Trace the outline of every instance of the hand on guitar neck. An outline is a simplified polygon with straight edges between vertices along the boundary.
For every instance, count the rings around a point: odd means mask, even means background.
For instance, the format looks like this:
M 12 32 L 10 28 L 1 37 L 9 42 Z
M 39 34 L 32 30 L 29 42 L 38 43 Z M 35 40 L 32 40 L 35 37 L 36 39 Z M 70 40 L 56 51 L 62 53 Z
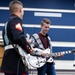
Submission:
M 47 55 L 47 53 L 43 51 L 42 52 L 41 56 L 44 57 L 48 56 Z
M 57 57 L 58 58 L 64 56 L 65 53 L 63 52 L 59 52 L 53 57 Z

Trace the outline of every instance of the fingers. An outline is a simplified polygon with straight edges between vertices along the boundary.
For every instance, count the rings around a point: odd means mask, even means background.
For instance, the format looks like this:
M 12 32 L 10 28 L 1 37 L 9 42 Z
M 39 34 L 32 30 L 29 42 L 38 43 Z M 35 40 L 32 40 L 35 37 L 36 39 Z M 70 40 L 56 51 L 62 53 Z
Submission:
M 27 42 L 30 44 L 31 43 L 31 39 L 27 39 L 26 37 Z
M 26 36 L 29 40 L 30 36 L 27 32 Z
M 30 54 L 33 54 L 34 50 L 30 50 Z
M 44 57 L 48 54 L 43 51 L 42 54 L 43 58 Z
M 60 56 L 59 57 L 64 55 L 64 52 L 58 52 L 58 55 L 56 56 Z

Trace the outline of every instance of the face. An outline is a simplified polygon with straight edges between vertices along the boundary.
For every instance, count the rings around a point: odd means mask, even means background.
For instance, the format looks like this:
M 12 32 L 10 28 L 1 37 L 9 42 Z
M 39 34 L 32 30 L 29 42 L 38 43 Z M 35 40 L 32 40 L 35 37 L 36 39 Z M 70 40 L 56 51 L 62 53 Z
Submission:
M 49 30 L 50 26 L 50 24 L 43 23 L 45 24 L 41 25 L 41 31 L 45 36 Z
M 21 9 L 21 19 L 23 19 L 24 11 L 22 6 Z

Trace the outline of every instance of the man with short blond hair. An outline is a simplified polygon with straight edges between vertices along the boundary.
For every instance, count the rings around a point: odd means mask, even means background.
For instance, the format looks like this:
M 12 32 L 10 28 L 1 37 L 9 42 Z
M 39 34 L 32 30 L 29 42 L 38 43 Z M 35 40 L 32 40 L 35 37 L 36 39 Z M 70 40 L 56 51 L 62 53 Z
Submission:
M 3 31 L 3 35 L 2 33 L 3 37 L 4 45 L 4 49 L 5 49 L 3 58 L 1 67 L 1 71 L 4 72 L 5 75 L 28 75 L 28 69 L 27 65 L 23 64 L 22 58 L 21 57 L 19 53 L 18 52 L 18 48 L 19 50 L 18 46 L 20 46 L 23 50 L 24 51 L 27 53 L 32 53 L 33 51 L 30 46 L 26 39 L 25 39 L 24 35 L 24 31 L 22 27 L 22 21 L 24 13 L 23 8 L 23 4 L 19 1 L 15 0 L 17 1 L 11 1 L 9 5 L 10 15 L 11 15 L 9 19 L 5 25 Z

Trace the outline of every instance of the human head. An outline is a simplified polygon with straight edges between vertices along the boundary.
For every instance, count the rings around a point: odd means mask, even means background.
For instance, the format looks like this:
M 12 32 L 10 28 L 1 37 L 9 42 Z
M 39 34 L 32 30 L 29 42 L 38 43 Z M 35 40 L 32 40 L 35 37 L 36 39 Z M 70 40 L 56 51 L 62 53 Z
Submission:
M 24 13 L 23 9 L 23 5 L 20 1 L 16 0 L 14 0 L 10 2 L 9 5 L 10 14 L 14 14 L 21 18 L 22 20 Z
M 45 35 L 46 35 L 50 27 L 50 23 L 51 23 L 49 19 L 45 18 L 44 18 L 41 23 L 41 33 Z

